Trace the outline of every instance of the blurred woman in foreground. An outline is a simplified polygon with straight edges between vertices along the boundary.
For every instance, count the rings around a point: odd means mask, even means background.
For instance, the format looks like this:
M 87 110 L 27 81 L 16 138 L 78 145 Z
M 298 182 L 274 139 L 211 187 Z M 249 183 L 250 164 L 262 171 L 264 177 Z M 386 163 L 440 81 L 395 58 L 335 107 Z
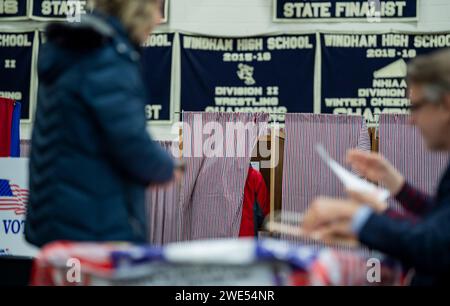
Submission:
M 144 206 L 145 188 L 151 184 L 160 184 L 171 181 L 174 177 L 174 163 L 171 157 L 156 144 L 147 133 L 144 107 L 147 100 L 145 88 L 141 79 L 139 45 L 144 42 L 160 19 L 160 0 L 94 0 L 95 12 L 81 17 L 81 22 L 50 24 L 47 29 L 47 42 L 41 50 L 38 69 L 40 82 L 36 118 L 33 131 L 30 164 L 30 193 L 25 234 L 27 240 L 34 245 L 41 246 L 55 240 L 90 241 L 116 241 L 145 242 L 147 234 Z

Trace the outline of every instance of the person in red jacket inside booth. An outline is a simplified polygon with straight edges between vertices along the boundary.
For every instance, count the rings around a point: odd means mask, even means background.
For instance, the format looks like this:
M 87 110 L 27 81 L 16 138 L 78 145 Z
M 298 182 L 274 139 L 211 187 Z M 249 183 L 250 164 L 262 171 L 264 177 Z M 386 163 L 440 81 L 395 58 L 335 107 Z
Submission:
M 241 225 L 240 228 L 239 237 L 250 237 L 257 236 L 259 230 L 265 217 L 269 214 L 270 207 L 269 202 L 269 194 L 265 182 L 261 173 L 250 165 L 247 178 L 245 185 Z

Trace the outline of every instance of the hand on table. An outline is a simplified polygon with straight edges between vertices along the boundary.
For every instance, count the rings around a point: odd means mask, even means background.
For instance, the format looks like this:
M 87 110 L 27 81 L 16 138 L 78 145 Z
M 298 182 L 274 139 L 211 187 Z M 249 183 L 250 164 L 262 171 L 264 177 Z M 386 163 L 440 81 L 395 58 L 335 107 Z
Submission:
M 387 203 L 379 202 L 375 197 L 368 194 L 364 194 L 353 191 L 347 191 L 349 199 L 339 199 L 324 197 L 320 197 L 313 201 L 310 208 L 306 213 L 303 222 L 302 229 L 307 235 L 314 239 L 320 240 L 326 243 L 331 243 L 334 241 L 356 241 L 356 237 L 352 230 L 352 222 L 355 215 L 362 206 L 367 206 L 374 210 L 375 213 L 382 213 L 387 207 Z
M 330 198 L 326 197 L 319 197 L 313 201 L 310 208 L 306 213 L 303 219 L 302 228 L 307 232 L 313 232 L 325 226 L 329 226 L 330 224 L 339 222 L 341 223 L 351 221 L 352 217 L 361 206 L 358 202 L 351 200 Z

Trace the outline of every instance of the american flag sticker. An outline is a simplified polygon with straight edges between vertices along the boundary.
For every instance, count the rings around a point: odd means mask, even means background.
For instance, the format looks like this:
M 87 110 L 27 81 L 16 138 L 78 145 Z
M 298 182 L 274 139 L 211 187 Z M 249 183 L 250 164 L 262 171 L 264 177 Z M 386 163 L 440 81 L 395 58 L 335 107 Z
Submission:
M 0 179 L 0 211 L 13 211 L 17 215 L 25 215 L 26 211 L 26 207 L 28 200 L 28 190 L 21 188 L 18 184 L 13 184 L 8 180 Z

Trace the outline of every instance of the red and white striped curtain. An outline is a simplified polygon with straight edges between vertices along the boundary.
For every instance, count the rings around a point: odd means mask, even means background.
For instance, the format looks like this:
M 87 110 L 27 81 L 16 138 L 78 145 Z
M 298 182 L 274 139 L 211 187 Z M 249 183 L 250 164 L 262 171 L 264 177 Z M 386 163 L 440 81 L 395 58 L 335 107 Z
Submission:
M 214 113 L 184 112 L 183 117 L 183 158 L 186 164 L 186 171 L 181 194 L 181 203 L 183 215 L 182 228 L 182 240 L 209 239 L 231 237 L 238 237 L 241 220 L 244 188 L 253 149 L 256 145 L 258 136 L 267 132 L 268 115 L 259 113 Z M 211 137 L 217 136 L 216 132 L 209 129 L 212 123 L 224 130 L 222 142 L 212 144 Z M 222 157 L 203 156 L 204 148 L 211 148 L 223 152 Z M 230 129 L 227 125 L 238 123 L 247 128 Z
M 419 189 L 431 195 L 436 194 L 436 190 L 441 177 L 449 161 L 449 153 L 442 153 L 432 152 L 427 149 L 419 130 L 408 123 L 408 115 L 398 114 L 380 114 L 379 129 L 379 152 L 388 160 L 405 176 L 406 180 Z M 402 209 L 391 199 L 390 204 L 398 210 Z
M 347 150 L 353 148 L 370 151 L 370 139 L 365 121 L 362 116 L 333 115 L 325 114 L 286 114 L 285 137 L 282 201 L 282 218 L 291 212 L 302 213 L 306 211 L 316 196 L 346 197 L 344 186 L 337 177 L 318 155 L 315 149 L 317 144 L 322 144 L 329 153 L 335 160 L 344 165 Z M 282 238 L 293 241 L 299 241 L 318 246 L 315 242 L 302 240 L 282 235 Z
M 180 183 L 172 183 L 172 184 L 160 187 L 151 187 L 147 189 L 146 200 L 146 206 L 149 234 L 149 243 L 156 245 L 164 245 L 168 243 L 180 241 L 181 208 L 180 205 Z M 160 141 L 159 143 L 163 148 L 169 152 L 171 152 L 173 147 L 179 146 L 179 142 L 165 141 Z

